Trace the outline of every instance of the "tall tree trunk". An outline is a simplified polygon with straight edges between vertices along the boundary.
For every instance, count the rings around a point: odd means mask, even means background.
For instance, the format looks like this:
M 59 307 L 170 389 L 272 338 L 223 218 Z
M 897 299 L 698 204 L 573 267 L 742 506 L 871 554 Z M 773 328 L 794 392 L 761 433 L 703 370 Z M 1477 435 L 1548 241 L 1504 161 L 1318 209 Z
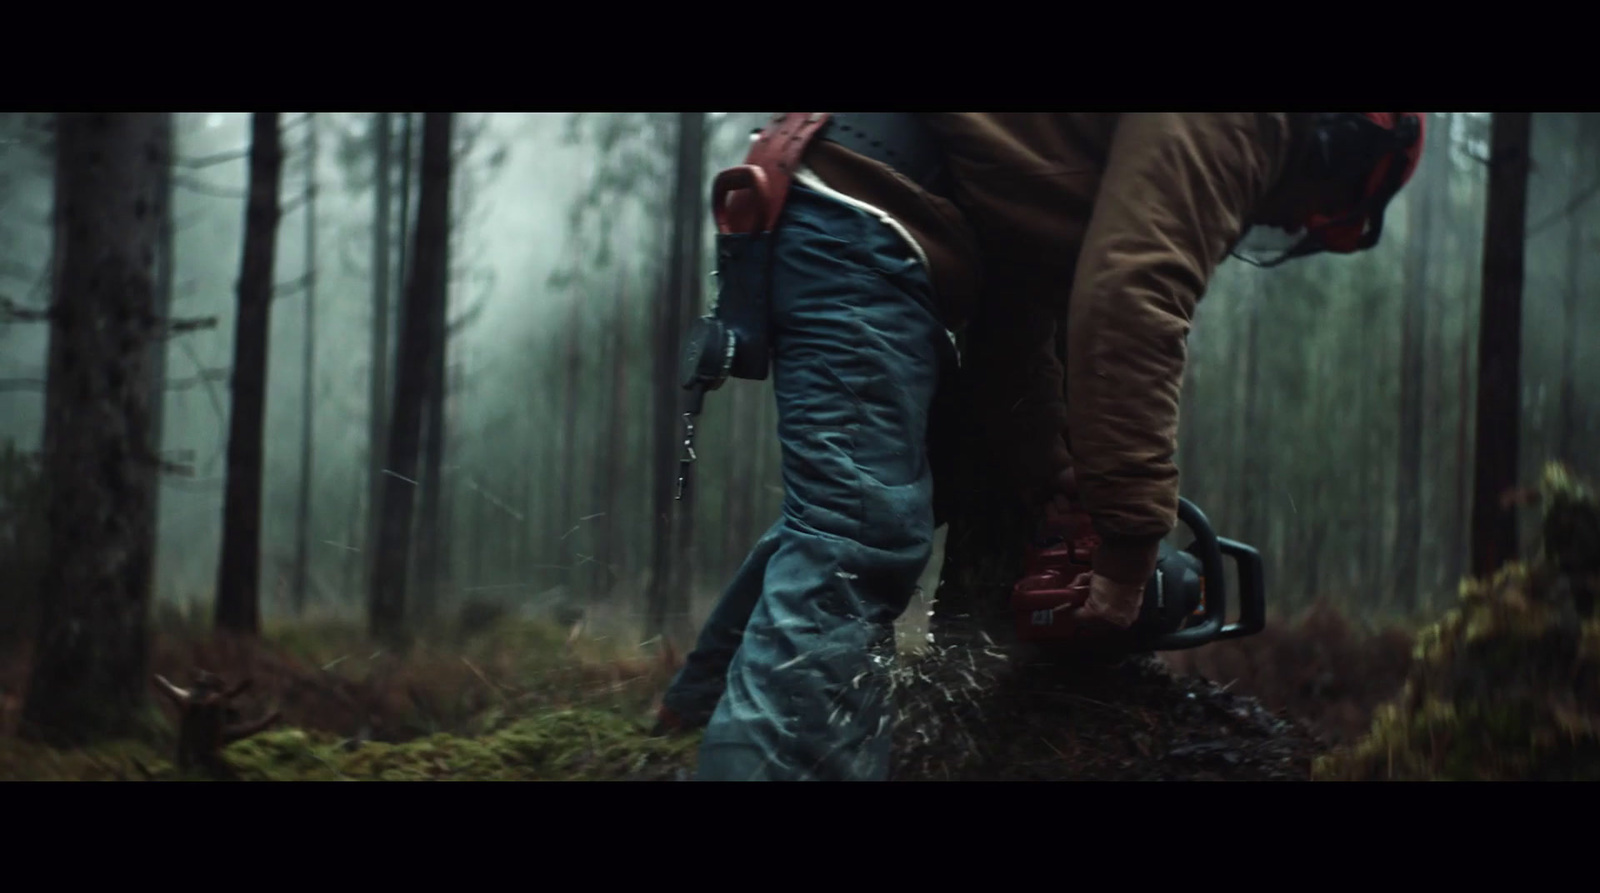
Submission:
M 701 192 L 704 169 L 705 114 L 679 113 L 675 187 L 672 202 L 674 217 L 670 242 L 668 271 L 657 342 L 658 382 L 658 437 L 656 465 L 657 550 L 668 554 L 664 561 L 659 555 L 653 567 L 649 616 L 650 635 L 662 635 L 675 644 L 684 644 L 692 634 L 690 622 L 690 587 L 693 579 L 694 489 L 687 488 L 680 502 L 675 500 L 682 418 L 679 409 L 683 396 L 678 383 L 677 361 L 684 330 L 699 302 L 698 274 L 703 230 Z
M 1472 466 L 1472 445 L 1470 436 L 1472 416 L 1472 381 L 1471 377 L 1472 333 L 1470 314 L 1463 308 L 1459 335 L 1457 381 L 1458 410 L 1457 414 L 1455 499 L 1457 511 L 1452 513 L 1449 525 L 1451 537 L 1447 551 L 1447 564 L 1450 583 L 1455 586 L 1471 565 L 1461 557 L 1463 548 L 1468 547 L 1468 531 L 1473 501 L 1469 472 Z
M 280 215 L 278 196 L 282 155 L 277 113 L 258 113 L 253 116 L 249 191 L 238 293 L 226 486 L 223 515 L 222 550 L 219 564 L 215 621 L 221 629 L 252 635 L 259 631 L 260 526 L 262 503 L 264 421 L 270 317 L 277 229 Z
M 372 561 L 378 539 L 379 517 L 377 513 L 381 498 L 389 381 L 388 375 L 391 365 L 389 335 L 391 327 L 390 276 L 393 254 L 391 237 L 390 194 L 393 174 L 390 147 L 392 124 L 390 113 L 379 113 L 376 117 L 374 132 L 374 169 L 373 274 L 368 459 L 368 513 L 364 554 L 368 582 L 373 572 Z
M 295 547 L 291 595 L 293 611 L 298 616 L 303 614 L 309 585 L 309 533 L 311 522 L 311 485 L 313 474 L 313 440 L 315 364 L 316 208 L 317 120 L 314 113 L 307 113 L 307 144 L 304 190 L 304 229 L 305 286 L 303 295 L 302 418 L 300 453 L 300 476 L 297 497 Z
M 1576 392 L 1576 359 L 1582 335 L 1578 317 L 1583 284 L 1581 279 L 1582 261 L 1586 254 L 1584 217 L 1580 212 L 1569 212 L 1567 223 L 1569 237 L 1566 253 L 1565 286 L 1563 298 L 1563 318 L 1564 322 L 1560 365 L 1558 455 L 1561 461 L 1579 463 L 1579 443 L 1580 413 Z M 1592 161 L 1600 132 L 1594 113 L 1576 114 L 1576 129 L 1573 138 L 1574 157 L 1577 162 Z M 1586 174 L 1591 182 L 1600 172 L 1600 165 L 1576 163 L 1573 168 L 1572 181 L 1577 184 Z
M 674 495 L 681 439 L 677 409 L 679 399 L 676 362 L 678 352 L 673 335 L 677 330 L 677 309 L 670 278 L 659 278 L 655 290 L 654 357 L 655 361 L 654 442 L 652 450 L 654 518 L 652 528 L 652 549 L 651 570 L 646 592 L 646 637 L 666 636 L 668 619 L 673 607 L 672 575 L 676 557 L 673 550 L 673 532 L 676 522 Z
M 401 113 L 399 208 L 397 249 L 398 253 L 398 275 L 401 283 L 409 283 L 410 270 L 408 264 L 412 244 L 414 219 L 411 204 L 413 189 L 413 172 L 417 164 L 416 148 L 413 136 L 415 119 L 415 113 Z
M 615 570 L 618 554 L 617 545 L 624 532 L 618 524 L 619 508 L 618 502 L 620 482 L 624 475 L 623 460 L 625 445 L 627 385 L 629 368 L 627 346 L 628 280 L 625 272 L 619 279 L 615 305 L 609 360 L 601 367 L 611 369 L 610 395 L 601 473 L 598 477 L 603 483 L 599 490 L 599 510 L 605 513 L 599 528 L 600 534 L 596 552 L 596 571 L 593 589 L 595 596 L 602 597 L 608 594 L 615 583 Z
M 440 249 L 442 256 L 433 285 L 436 291 L 431 308 L 429 333 L 428 364 L 425 376 L 425 415 L 427 426 L 424 438 L 424 467 L 421 482 L 421 506 L 417 545 L 418 572 L 417 615 L 422 620 L 433 619 L 438 605 L 443 570 L 446 565 L 444 543 L 447 527 L 442 521 L 443 495 L 443 460 L 446 432 L 445 415 L 447 383 L 445 371 L 449 336 L 447 330 L 449 287 L 449 218 L 447 218 L 445 240 Z
M 677 343 L 681 343 L 688 324 L 699 315 L 702 304 L 702 284 L 701 270 L 707 209 L 704 185 L 706 115 L 702 112 L 680 113 L 679 179 L 675 199 L 678 218 L 679 270 L 675 300 L 680 306 Z M 679 642 L 687 642 L 693 635 L 690 613 L 700 562 L 696 560 L 696 513 L 695 490 L 685 491 L 681 506 L 676 548 L 680 560 L 675 568 L 674 587 L 667 630 Z
M 1245 353 L 1243 378 L 1244 398 L 1241 409 L 1242 422 L 1241 451 L 1247 462 L 1241 473 L 1241 510 L 1238 520 L 1240 535 L 1252 542 L 1265 542 L 1264 494 L 1271 492 L 1270 468 L 1271 456 L 1262 433 L 1264 428 L 1261 409 L 1261 357 L 1260 336 L 1263 296 L 1260 277 L 1254 277 L 1247 293 L 1249 303 L 1246 309 Z
M 1402 297 L 1400 384 L 1396 502 L 1396 531 L 1392 546 L 1395 565 L 1394 582 L 1412 610 L 1421 609 L 1422 589 L 1419 573 L 1419 557 L 1422 541 L 1421 506 L 1424 358 L 1428 317 L 1429 267 L 1436 171 L 1442 171 L 1443 165 L 1435 165 L 1419 177 L 1406 201 L 1408 222 L 1405 244 Z M 1437 149 L 1429 154 L 1438 157 Z
M 393 643 L 404 642 L 406 628 L 405 593 L 423 410 L 435 302 L 443 297 L 439 288 L 448 232 L 452 113 L 425 113 L 423 126 L 422 171 L 413 265 L 407 280 L 405 308 L 400 332 L 395 395 L 391 411 L 386 478 L 380 515 L 382 520 L 375 578 L 369 598 L 369 629 L 374 638 Z
M 172 167 L 170 163 L 161 168 L 161 181 L 158 187 L 163 197 L 160 227 L 160 240 L 157 256 L 156 291 L 155 295 L 157 319 L 168 320 L 174 298 L 175 266 L 175 236 L 172 215 Z M 150 345 L 150 451 L 153 456 L 164 456 L 165 439 L 164 434 L 168 344 L 167 338 L 155 338 Z M 158 536 L 157 554 L 159 554 L 160 507 L 162 464 L 155 464 L 150 470 L 154 480 L 151 486 L 151 514 Z M 174 153 L 173 115 L 163 115 L 163 132 L 158 138 L 161 144 L 168 147 L 168 153 Z
M 559 532 L 566 569 L 561 577 L 568 590 L 567 599 L 576 598 L 580 573 L 576 547 L 578 543 L 576 496 L 579 478 L 579 438 L 581 386 L 581 356 L 578 345 L 583 338 L 582 296 L 574 296 L 569 309 L 564 371 L 565 382 L 563 408 L 564 416 L 561 439 L 562 459 L 562 477 Z
M 146 623 L 154 565 L 156 458 L 150 451 L 150 344 L 164 335 L 157 305 L 157 263 L 168 199 L 162 185 L 171 159 L 171 126 L 169 113 L 60 114 L 57 118 L 54 269 L 43 447 L 49 545 L 32 679 L 23 712 L 24 729 L 33 737 L 73 744 L 128 733 L 139 727 L 147 681 Z
M 1464 287 L 1458 297 L 1459 326 L 1450 334 L 1454 340 L 1456 364 L 1453 373 L 1440 368 L 1440 391 L 1446 393 L 1445 377 L 1451 374 L 1455 376 L 1455 427 L 1453 449 L 1454 473 L 1446 515 L 1443 557 L 1445 579 L 1451 589 L 1456 587 L 1469 568 L 1466 558 L 1471 504 L 1470 480 L 1471 452 L 1470 428 L 1472 411 L 1471 359 L 1473 351 L 1471 302 Z M 1441 220 L 1452 219 L 1457 212 L 1455 181 L 1457 175 L 1454 158 L 1457 131 L 1462 127 L 1462 116 L 1453 113 L 1444 118 L 1447 123 L 1445 154 L 1448 162 L 1441 188 L 1443 192 Z M 1444 227 L 1440 233 L 1441 253 L 1447 264 L 1455 265 L 1461 255 L 1466 241 L 1454 227 Z
M 353 481 L 350 508 L 347 518 L 342 567 L 341 587 L 337 601 L 340 607 L 344 607 L 351 594 L 358 591 L 362 564 L 360 560 L 362 553 L 355 545 L 363 534 L 361 510 L 363 495 L 360 490 L 362 485 L 358 478 Z
M 1489 181 L 1482 276 L 1482 299 L 1479 327 L 1478 383 L 1471 553 L 1475 575 L 1490 574 L 1516 555 L 1519 546 L 1515 513 L 1499 504 L 1502 494 L 1517 485 L 1520 412 L 1520 366 L 1527 188 L 1530 165 L 1531 113 L 1496 112 L 1491 124 Z

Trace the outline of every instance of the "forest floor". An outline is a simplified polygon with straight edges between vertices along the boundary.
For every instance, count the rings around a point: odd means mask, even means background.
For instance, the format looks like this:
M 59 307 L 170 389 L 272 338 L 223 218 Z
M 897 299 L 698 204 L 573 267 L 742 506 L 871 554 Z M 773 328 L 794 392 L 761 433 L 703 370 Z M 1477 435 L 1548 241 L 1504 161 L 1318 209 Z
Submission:
M 1600 495 L 1558 466 L 1549 466 L 1536 496 L 1545 505 L 1538 550 L 1485 579 L 1465 581 L 1450 608 L 1417 631 L 1367 628 L 1326 607 L 1274 621 L 1260 635 L 1186 652 L 1103 665 L 1045 665 L 991 649 L 936 649 L 899 655 L 892 670 L 897 708 L 893 776 L 900 780 L 1041 780 L 1600 779 Z M 222 754 L 232 776 L 248 780 L 679 780 L 692 775 L 697 737 L 649 738 L 650 710 L 676 669 L 672 654 L 546 622 L 468 611 L 401 655 L 370 646 L 358 625 L 333 619 L 269 626 L 257 642 L 217 636 L 202 621 L 160 611 L 152 632 L 151 671 L 186 686 L 198 669 L 254 685 L 235 706 L 246 721 L 280 710 L 278 726 L 232 745 Z M 60 752 L 16 735 L 29 661 L 23 649 L 0 647 L 0 779 L 175 779 L 172 705 L 150 739 Z
M 224 754 L 240 779 L 675 780 L 692 774 L 697 738 L 648 738 L 652 707 L 675 670 L 670 656 L 535 621 L 504 618 L 471 630 L 453 629 L 396 656 L 369 645 L 358 626 L 334 620 L 269 626 L 258 644 L 219 636 L 166 611 L 154 631 L 151 670 L 183 686 L 197 668 L 254 684 L 237 705 L 244 720 L 278 709 L 283 719 L 273 729 L 231 746 Z M 897 668 L 896 779 L 909 780 L 1080 780 L 1169 779 L 1306 780 L 1315 758 L 1367 731 L 1375 708 L 1400 692 L 1410 660 L 1411 636 L 1400 630 L 1365 631 L 1329 608 L 1319 608 L 1240 642 L 1111 666 L 1029 666 L 997 652 L 937 651 L 902 656 Z M 154 739 L 62 753 L 16 737 L 27 657 L 15 648 L 0 669 L 0 779 L 171 779 L 173 709 L 161 702 L 167 732 Z

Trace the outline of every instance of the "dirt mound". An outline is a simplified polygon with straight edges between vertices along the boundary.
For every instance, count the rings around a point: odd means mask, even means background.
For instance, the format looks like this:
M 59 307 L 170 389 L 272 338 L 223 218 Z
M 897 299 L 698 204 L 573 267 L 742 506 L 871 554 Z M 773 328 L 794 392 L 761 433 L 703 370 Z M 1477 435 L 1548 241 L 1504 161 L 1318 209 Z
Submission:
M 1309 780 L 1313 760 L 1324 749 L 1307 729 L 1207 680 L 1173 674 L 1161 659 L 1146 655 L 1113 664 L 1048 662 L 1022 655 L 1005 655 L 993 649 L 947 649 L 906 661 L 895 672 L 898 715 L 894 779 L 970 781 Z

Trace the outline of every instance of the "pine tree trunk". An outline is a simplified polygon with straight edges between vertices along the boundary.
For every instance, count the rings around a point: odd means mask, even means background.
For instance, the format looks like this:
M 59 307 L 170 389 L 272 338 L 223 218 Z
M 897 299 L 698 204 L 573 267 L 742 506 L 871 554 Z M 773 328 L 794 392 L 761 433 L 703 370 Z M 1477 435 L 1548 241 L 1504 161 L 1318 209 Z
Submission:
M 581 356 L 578 345 L 582 339 L 583 318 L 580 309 L 585 301 L 575 295 L 570 305 L 566 330 L 568 334 L 564 363 L 564 382 L 561 477 L 560 518 L 557 529 L 561 538 L 564 570 L 562 580 L 568 591 L 567 598 L 576 598 L 579 579 L 579 558 L 576 549 L 582 535 L 578 528 L 576 501 L 579 477 L 578 471 L 580 450 L 579 441 L 581 386 Z
M 1249 304 L 1246 309 L 1245 352 L 1243 377 L 1244 399 L 1241 407 L 1242 433 L 1240 440 L 1241 452 L 1247 462 L 1240 474 L 1241 510 L 1237 520 L 1239 535 L 1248 542 L 1266 543 L 1262 494 L 1271 492 L 1270 467 L 1271 457 L 1267 450 L 1261 408 L 1261 357 L 1260 336 L 1263 296 L 1260 278 L 1255 276 L 1247 292 Z
M 704 154 L 704 113 L 680 113 L 675 186 L 672 201 L 674 216 L 669 249 L 669 261 L 657 330 L 656 483 L 656 534 L 648 613 L 649 635 L 660 635 L 677 645 L 686 644 L 692 633 L 690 621 L 690 588 L 693 577 L 694 488 L 686 488 L 681 500 L 675 499 L 682 421 L 680 410 L 683 395 L 679 384 L 677 363 L 684 331 L 699 297 L 697 283 L 702 226 L 700 201 Z
M 238 293 L 226 486 L 223 515 L 222 550 L 219 564 L 215 621 L 219 628 L 253 636 L 259 629 L 260 535 L 268 347 L 277 230 L 280 214 L 278 196 L 282 159 L 277 113 L 260 113 L 253 115 L 249 194 Z
M 313 113 L 307 113 L 307 147 L 304 189 L 304 234 L 305 284 L 303 298 L 302 404 L 301 411 L 300 475 L 297 498 L 293 579 L 291 591 L 292 607 L 296 616 L 303 615 L 309 584 L 309 534 L 311 522 L 311 486 L 313 474 L 314 402 L 315 367 L 316 205 L 317 119 Z
M 380 509 L 380 539 L 374 584 L 369 595 L 369 631 L 376 639 L 397 644 L 406 640 L 406 587 L 423 411 L 435 302 L 443 298 L 438 283 L 442 275 L 448 231 L 452 113 L 425 113 L 423 127 L 421 185 L 412 270 L 407 279 L 405 307 L 400 332 L 395 395 L 391 412 L 383 502 Z
M 65 114 L 57 115 L 54 268 L 43 446 L 48 550 L 32 679 L 23 711 L 23 730 L 32 737 L 66 743 L 85 742 L 136 731 L 145 705 L 147 653 L 146 626 L 155 555 L 155 456 L 151 454 L 150 373 L 152 344 L 163 336 L 158 309 L 157 264 L 168 200 L 165 173 L 171 162 L 171 126 L 169 113 Z
M 621 480 L 624 476 L 627 386 L 630 366 L 628 362 L 627 327 L 628 302 L 627 275 L 620 277 L 615 305 L 609 361 L 604 368 L 610 368 L 609 420 L 606 428 L 599 509 L 605 513 L 600 529 L 601 534 L 597 549 L 597 567 L 594 592 L 597 597 L 607 596 L 615 585 L 620 539 L 625 533 L 619 522 L 620 509 L 619 500 Z
M 393 223 L 390 216 L 392 161 L 390 153 L 391 122 L 390 113 L 379 113 L 375 122 L 374 208 L 372 274 L 373 275 L 368 460 L 368 513 L 364 554 L 369 585 L 373 571 L 371 558 L 376 552 L 379 523 L 377 511 L 381 498 L 389 381 L 391 362 L 389 336 L 391 327 L 390 276 L 393 254 L 391 238 Z
M 1579 449 L 1580 409 L 1576 392 L 1576 361 L 1580 339 L 1584 337 L 1579 322 L 1579 308 L 1583 287 L 1581 278 L 1582 262 L 1587 253 L 1585 249 L 1586 229 L 1582 213 L 1572 212 L 1567 219 L 1568 235 L 1563 303 L 1563 331 L 1559 387 L 1559 418 L 1558 457 L 1563 461 L 1575 464 L 1580 472 L 1590 472 L 1583 464 Z M 1577 161 L 1592 161 L 1600 130 L 1594 113 L 1577 114 L 1576 131 L 1573 135 L 1574 155 Z M 1581 182 L 1586 173 L 1590 182 L 1600 171 L 1600 165 L 1574 164 L 1573 182 Z
M 1500 504 L 1501 495 L 1517 485 L 1520 412 L 1520 371 L 1526 211 L 1531 139 L 1531 113 L 1494 112 L 1491 124 L 1489 182 L 1482 277 L 1483 292 L 1479 328 L 1478 381 L 1471 553 L 1475 575 L 1488 575 L 1515 556 L 1519 547 L 1515 513 Z
M 175 236 L 172 215 L 172 167 L 170 163 L 161 168 L 161 181 L 158 187 L 163 198 L 159 249 L 157 253 L 156 293 L 156 312 L 158 319 L 168 320 L 174 298 L 175 266 Z M 150 343 L 150 394 L 149 398 L 151 455 L 165 457 L 165 440 L 164 436 L 168 343 L 166 338 L 157 338 Z M 155 525 L 159 544 L 162 465 L 158 464 L 150 468 L 154 480 L 151 486 L 151 516 Z M 164 116 L 159 141 L 168 148 L 169 154 L 174 152 L 173 118 L 170 114 Z
M 416 602 L 418 619 L 429 620 L 435 616 L 443 583 L 443 572 L 446 565 L 444 543 L 448 528 L 442 521 L 444 481 L 442 476 L 445 436 L 447 327 L 449 288 L 449 235 L 447 226 L 434 288 L 436 293 L 432 303 L 429 329 L 428 366 L 425 376 L 425 415 L 427 426 L 424 438 L 424 467 L 421 479 L 421 508 L 417 544 L 418 596 Z
M 1428 318 L 1429 270 L 1435 185 L 1430 171 L 1415 182 L 1407 201 L 1408 230 L 1405 242 L 1406 253 L 1403 271 L 1397 481 L 1396 491 L 1396 533 L 1393 543 L 1395 587 L 1406 596 L 1408 608 L 1419 609 L 1422 589 L 1419 573 L 1419 556 L 1422 540 L 1421 509 L 1424 355 Z
M 397 267 L 397 278 L 404 288 L 409 281 L 410 272 L 408 264 L 414 232 L 414 224 L 411 207 L 413 173 L 417 161 L 413 136 L 415 113 L 402 113 L 400 157 L 399 211 L 397 245 L 398 256 Z M 394 328 L 398 332 L 400 308 L 396 306 Z
M 677 165 L 679 178 L 674 203 L 678 218 L 676 246 L 679 256 L 674 301 L 679 304 L 676 344 L 681 344 L 689 323 L 698 316 L 702 305 L 701 261 L 704 247 L 704 218 L 707 212 L 704 195 L 705 112 L 680 113 L 680 145 Z M 692 599 L 700 563 L 696 558 L 696 490 L 687 487 L 679 506 L 679 523 L 675 531 L 678 560 L 673 577 L 673 590 L 666 630 L 674 642 L 688 643 L 694 634 L 691 617 Z

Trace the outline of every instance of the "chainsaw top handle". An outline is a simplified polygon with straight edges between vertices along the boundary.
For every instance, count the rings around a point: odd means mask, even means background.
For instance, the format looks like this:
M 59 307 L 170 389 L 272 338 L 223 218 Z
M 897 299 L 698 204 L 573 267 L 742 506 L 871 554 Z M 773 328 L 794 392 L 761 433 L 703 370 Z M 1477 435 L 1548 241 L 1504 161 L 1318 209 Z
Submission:
M 1204 605 L 1200 621 L 1177 631 L 1153 636 L 1146 645 L 1152 651 L 1182 650 L 1201 646 L 1224 637 L 1227 606 L 1224 552 L 1221 542 L 1205 515 L 1195 504 L 1184 498 L 1179 498 L 1177 519 L 1190 529 L 1196 538 L 1185 550 L 1201 562 Z

